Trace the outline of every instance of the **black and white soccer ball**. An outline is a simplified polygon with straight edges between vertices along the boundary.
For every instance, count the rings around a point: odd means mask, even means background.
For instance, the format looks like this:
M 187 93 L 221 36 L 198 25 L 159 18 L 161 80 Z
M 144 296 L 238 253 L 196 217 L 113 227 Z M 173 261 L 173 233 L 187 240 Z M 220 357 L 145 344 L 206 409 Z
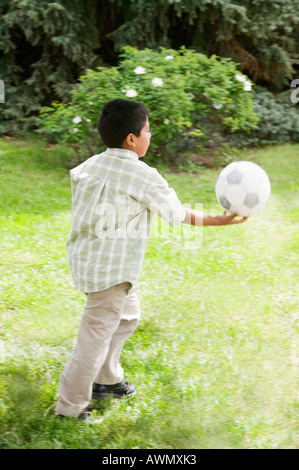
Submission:
M 217 199 L 222 208 L 231 213 L 238 212 L 240 216 L 246 217 L 260 212 L 266 205 L 271 193 L 271 185 L 267 173 L 259 166 L 253 162 L 245 161 L 237 161 L 229 164 L 222 170 L 217 180 L 215 188 Z

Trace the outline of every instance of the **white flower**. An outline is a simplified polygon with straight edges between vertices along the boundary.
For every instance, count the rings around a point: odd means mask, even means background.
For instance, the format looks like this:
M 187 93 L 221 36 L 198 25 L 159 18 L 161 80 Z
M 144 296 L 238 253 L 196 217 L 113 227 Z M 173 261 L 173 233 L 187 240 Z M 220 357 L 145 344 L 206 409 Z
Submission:
M 80 123 L 82 120 L 79 116 L 75 116 L 77 117 L 73 118 L 73 122 L 76 124 Z
M 77 133 L 79 129 L 78 128 L 74 128 L 73 130 L 74 134 L 76 131 Z
M 167 55 L 165 58 L 166 61 L 167 59 L 167 61 L 172 59 L 175 57 L 171 55 Z
M 221 109 L 223 106 L 223 104 L 213 104 L 213 107 L 216 109 Z
M 163 80 L 161 79 L 156 77 L 156 79 L 155 77 L 152 81 L 152 85 L 156 87 L 160 87 L 163 86 Z
M 245 76 L 240 74 L 236 74 L 235 77 L 236 80 L 240 82 L 244 82 L 246 81 L 246 77 Z
M 170 119 L 165 119 L 164 122 L 164 124 L 168 125 L 170 121 L 168 120 Z
M 250 81 L 246 80 L 244 84 L 244 90 L 246 91 L 250 91 L 252 89 L 252 85 Z
M 146 69 L 140 66 L 136 67 L 134 70 L 135 74 L 139 75 L 144 74 L 146 73 Z
M 135 97 L 137 96 L 137 92 L 133 89 L 128 89 L 126 92 L 126 96 L 129 97 Z
M 86 122 L 90 123 L 91 121 L 91 119 L 86 119 Z

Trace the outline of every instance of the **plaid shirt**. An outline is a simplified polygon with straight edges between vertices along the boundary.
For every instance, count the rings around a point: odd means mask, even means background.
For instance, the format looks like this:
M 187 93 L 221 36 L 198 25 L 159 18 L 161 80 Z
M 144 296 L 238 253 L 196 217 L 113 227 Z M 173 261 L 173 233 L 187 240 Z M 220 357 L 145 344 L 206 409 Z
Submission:
M 174 190 L 169 187 L 165 179 L 159 174 L 157 170 L 140 161 L 136 153 L 125 149 L 108 149 L 104 153 L 93 156 L 80 165 L 71 170 L 72 208 L 72 220 L 71 229 L 67 243 L 69 263 L 75 287 L 84 292 L 95 292 L 123 282 L 130 282 L 132 286 L 131 291 L 135 289 L 142 266 L 149 234 L 152 215 L 156 214 L 173 226 L 181 224 L 185 216 L 185 211 Z

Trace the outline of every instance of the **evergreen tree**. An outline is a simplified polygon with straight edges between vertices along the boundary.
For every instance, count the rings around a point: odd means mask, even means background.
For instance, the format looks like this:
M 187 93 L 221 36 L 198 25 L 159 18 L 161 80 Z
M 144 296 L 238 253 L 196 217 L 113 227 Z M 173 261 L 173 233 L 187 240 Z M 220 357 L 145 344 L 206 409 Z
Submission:
M 298 41 L 299 37 L 299 0 L 239 0 L 235 1 L 219 0 L 109 0 L 113 4 L 122 7 L 127 12 L 122 23 L 111 35 L 115 41 L 115 47 L 119 52 L 124 45 L 129 44 L 134 46 L 156 48 L 160 46 L 177 48 L 183 45 L 192 48 L 209 56 L 215 54 L 224 57 L 230 57 L 240 64 L 241 71 L 245 73 L 255 82 L 266 86 L 274 91 L 279 91 L 290 82 L 295 73 L 296 67 L 299 63 Z
M 2 53 L 0 60 L 0 77 L 5 82 L 6 92 L 6 100 L 5 107 L 0 108 L 6 120 L 30 127 L 32 114 L 40 108 L 41 104 L 50 103 L 54 99 L 68 100 L 69 92 L 75 85 L 78 77 L 96 58 L 94 51 L 98 45 L 98 33 L 94 19 L 96 15 L 96 2 L 92 0 L 63 0 L 52 2 L 45 0 L 2 0 L 0 8 L 1 17 L 0 34 L 0 49 Z
M 122 47 L 128 45 L 144 48 L 157 49 L 162 46 L 177 49 L 183 45 L 210 56 L 214 54 L 223 57 L 230 57 L 240 64 L 238 68 L 256 83 L 276 93 L 286 89 L 298 71 L 299 57 L 298 45 L 299 39 L 299 0 L 86 0 L 0 0 L 0 78 L 5 84 L 5 105 L 0 104 L 0 131 L 32 125 L 34 115 L 41 106 L 49 104 L 54 100 L 68 101 L 70 90 L 76 86 L 76 81 L 86 68 L 95 68 L 99 65 L 116 65 Z

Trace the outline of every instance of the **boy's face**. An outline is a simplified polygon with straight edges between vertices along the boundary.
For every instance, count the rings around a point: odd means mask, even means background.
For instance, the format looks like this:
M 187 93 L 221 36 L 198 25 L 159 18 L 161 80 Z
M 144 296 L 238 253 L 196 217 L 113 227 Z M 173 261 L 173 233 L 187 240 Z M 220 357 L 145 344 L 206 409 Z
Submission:
M 150 142 L 151 137 L 151 133 L 149 129 L 149 122 L 147 118 L 145 124 L 140 132 L 140 136 L 138 137 L 133 134 L 130 134 L 127 138 L 127 142 L 125 142 L 129 144 L 129 149 L 135 151 L 133 152 L 137 153 L 139 158 L 144 157 L 148 149 Z

